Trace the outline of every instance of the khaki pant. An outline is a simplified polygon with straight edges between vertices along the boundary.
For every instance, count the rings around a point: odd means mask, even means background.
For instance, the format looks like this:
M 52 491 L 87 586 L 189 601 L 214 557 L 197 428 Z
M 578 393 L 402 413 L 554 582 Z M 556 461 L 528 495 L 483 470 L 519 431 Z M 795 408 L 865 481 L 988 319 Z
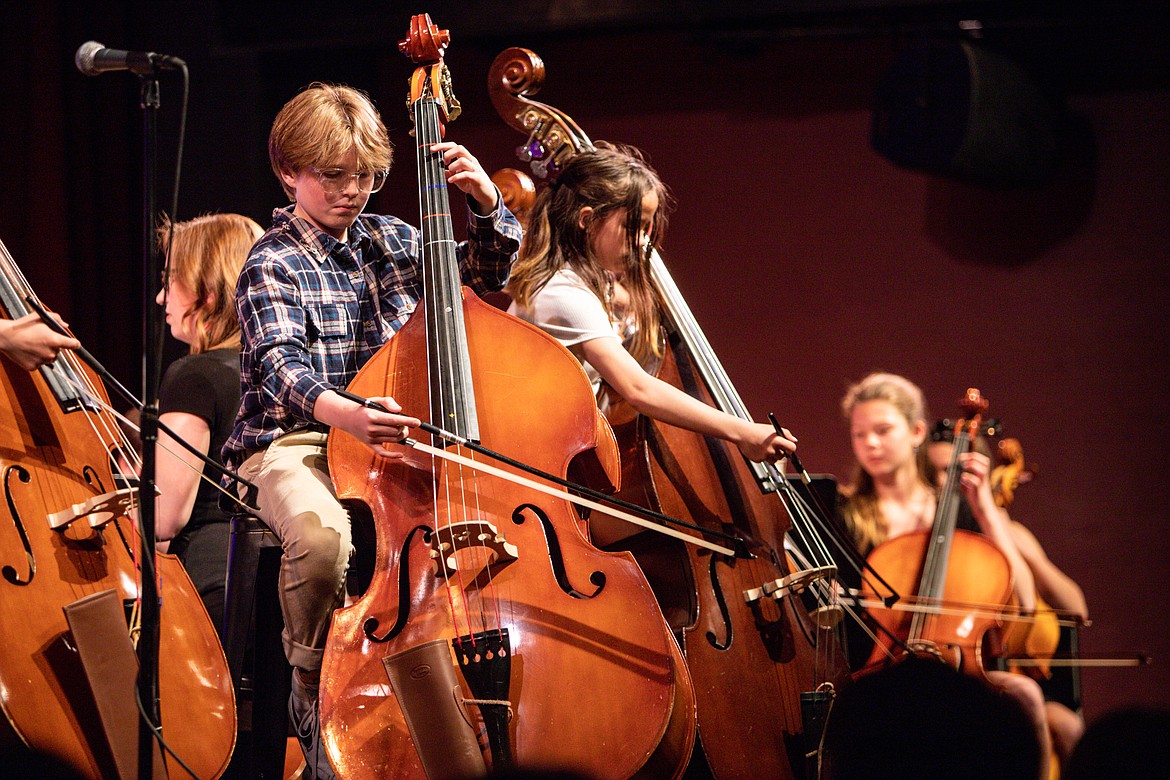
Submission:
M 278 438 L 265 450 L 253 454 L 241 466 L 238 473 L 258 486 L 257 502 L 261 518 L 282 542 L 283 554 L 278 583 L 284 622 L 283 644 L 290 665 L 308 671 L 320 670 L 333 611 L 343 603 L 346 573 L 353 548 L 348 514 L 337 498 L 327 469 L 325 432 L 297 431 Z

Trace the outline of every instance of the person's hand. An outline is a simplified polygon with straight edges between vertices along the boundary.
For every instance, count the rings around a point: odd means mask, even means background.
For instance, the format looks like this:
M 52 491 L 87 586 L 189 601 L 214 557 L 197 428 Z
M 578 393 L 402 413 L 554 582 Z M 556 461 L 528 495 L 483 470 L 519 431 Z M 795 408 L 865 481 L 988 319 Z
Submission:
M 37 313 L 32 313 L 15 320 L 0 320 L 0 352 L 6 355 L 18 365 L 27 370 L 34 370 L 55 360 L 61 349 L 78 349 L 82 345 L 74 338 L 59 334 L 47 325 Z M 68 327 L 65 322 L 54 315 L 57 320 L 63 327 Z
M 749 435 L 736 444 L 745 457 L 754 462 L 764 462 L 775 463 L 792 453 L 796 452 L 797 440 L 787 429 L 781 428 L 782 433 L 778 433 L 772 425 L 754 423 L 747 423 L 751 426 Z
M 380 456 L 390 458 L 401 458 L 404 454 L 398 450 L 389 450 L 384 445 L 392 443 L 399 443 L 409 436 L 409 429 L 420 425 L 420 419 L 400 414 L 402 407 L 392 397 L 376 397 L 368 400 L 385 408 L 385 411 L 350 402 L 343 410 L 338 419 L 334 424 L 371 448 Z
M 991 492 L 989 476 L 990 470 L 990 461 L 985 455 L 972 451 L 961 454 L 959 464 L 962 469 L 960 477 L 960 488 L 963 494 L 973 507 L 986 506 L 994 507 L 994 498 Z
M 430 150 L 441 154 L 446 172 L 447 183 L 456 187 L 474 199 L 485 215 L 493 212 L 497 205 L 497 190 L 479 161 L 463 146 L 448 141 L 433 145 Z

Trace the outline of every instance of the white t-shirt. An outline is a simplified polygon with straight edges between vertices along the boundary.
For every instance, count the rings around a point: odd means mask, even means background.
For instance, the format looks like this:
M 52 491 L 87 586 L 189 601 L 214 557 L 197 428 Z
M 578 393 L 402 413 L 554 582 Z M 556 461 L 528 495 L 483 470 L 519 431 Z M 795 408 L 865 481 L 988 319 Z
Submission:
M 555 273 L 531 301 L 529 306 L 523 308 L 513 301 L 508 312 L 543 329 L 568 348 L 597 338 L 612 338 L 624 340 L 633 335 L 634 328 L 631 322 L 611 318 L 600 300 L 575 271 L 565 266 Z M 596 395 L 603 379 L 587 361 L 582 361 L 582 366 L 590 380 Z

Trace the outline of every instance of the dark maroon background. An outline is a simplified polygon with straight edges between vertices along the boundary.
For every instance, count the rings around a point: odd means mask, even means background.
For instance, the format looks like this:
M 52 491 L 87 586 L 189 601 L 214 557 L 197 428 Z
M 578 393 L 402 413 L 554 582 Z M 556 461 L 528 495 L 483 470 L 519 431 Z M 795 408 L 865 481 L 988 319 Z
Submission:
M 979 386 L 1041 474 L 1021 490 L 1012 514 L 1032 528 L 1054 560 L 1085 587 L 1094 623 L 1083 635 L 1085 651 L 1142 650 L 1155 658 L 1148 669 L 1086 669 L 1082 678 L 1087 716 L 1135 702 L 1170 706 L 1170 621 L 1166 616 L 1168 526 L 1167 307 L 1170 302 L 1170 77 L 1149 25 L 1070 24 L 1057 13 L 1026 30 L 987 31 L 1056 89 L 1087 132 L 1046 186 L 992 190 L 896 167 L 869 146 L 871 108 L 876 81 L 912 36 L 865 16 L 842 33 L 784 18 L 740 27 L 645 23 L 633 16 L 561 29 L 519 17 L 510 33 L 506 17 L 427 8 L 454 36 L 449 59 L 466 114 L 449 132 L 493 170 L 510 165 L 521 138 L 494 115 L 484 86 L 489 63 L 507 45 L 528 45 L 545 58 L 549 80 L 539 97 L 572 115 L 591 137 L 635 144 L 646 152 L 679 201 L 663 253 L 675 278 L 754 415 L 772 411 L 799 436 L 803 462 L 812 471 L 847 475 L 852 460 L 838 403 L 848 383 L 877 368 L 902 373 L 922 386 L 936 415 L 948 415 L 966 386 Z M 242 211 L 266 225 L 270 208 L 284 202 L 264 154 L 267 128 L 280 105 L 311 79 L 345 81 L 371 92 L 391 129 L 402 158 L 373 207 L 414 220 L 417 208 L 404 101 L 410 66 L 393 49 L 411 9 L 375 13 L 357 2 L 353 25 L 292 15 L 301 4 L 286 4 L 281 15 L 246 17 L 215 2 L 149 3 L 154 16 L 145 20 L 140 3 L 122 2 L 79 13 L 62 2 L 3 12 L 0 236 L 46 300 L 67 317 L 89 348 L 134 387 L 141 362 L 141 145 L 137 79 L 123 72 L 87 79 L 72 68 L 72 53 L 83 40 L 181 55 L 192 65 L 191 102 L 180 219 L 208 211 Z M 162 81 L 161 150 L 173 151 L 180 91 L 175 76 Z M 460 39 L 461 21 L 477 32 Z

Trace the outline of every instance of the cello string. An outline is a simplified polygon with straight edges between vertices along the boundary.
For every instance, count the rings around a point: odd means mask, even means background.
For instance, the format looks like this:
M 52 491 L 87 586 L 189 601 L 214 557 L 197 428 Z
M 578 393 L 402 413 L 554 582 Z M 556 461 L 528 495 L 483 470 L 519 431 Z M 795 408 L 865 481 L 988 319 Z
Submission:
M 941 599 L 939 580 L 939 556 L 936 551 L 936 541 L 940 541 L 944 533 L 943 526 L 952 509 L 952 496 L 957 491 L 958 461 L 964 445 L 956 433 L 953 449 L 948 463 L 946 480 L 943 489 L 937 493 L 935 509 L 931 525 L 928 532 L 925 554 L 916 595 L 922 598 L 933 599 Z M 915 644 L 926 632 L 926 616 L 921 612 L 916 611 L 911 613 L 911 617 L 907 637 L 907 644 Z

